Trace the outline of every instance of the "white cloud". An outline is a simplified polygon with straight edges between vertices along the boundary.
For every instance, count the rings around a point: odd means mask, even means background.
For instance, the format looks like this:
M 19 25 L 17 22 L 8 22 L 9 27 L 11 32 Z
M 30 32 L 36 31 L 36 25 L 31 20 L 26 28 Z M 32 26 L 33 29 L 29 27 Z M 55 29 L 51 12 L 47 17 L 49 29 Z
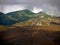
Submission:
M 3 6 L 3 11 L 1 12 L 6 13 L 16 11 L 25 9 L 25 5 L 7 5 Z
M 43 9 L 35 7 L 32 9 L 32 12 L 37 13 L 41 11 L 43 11 Z

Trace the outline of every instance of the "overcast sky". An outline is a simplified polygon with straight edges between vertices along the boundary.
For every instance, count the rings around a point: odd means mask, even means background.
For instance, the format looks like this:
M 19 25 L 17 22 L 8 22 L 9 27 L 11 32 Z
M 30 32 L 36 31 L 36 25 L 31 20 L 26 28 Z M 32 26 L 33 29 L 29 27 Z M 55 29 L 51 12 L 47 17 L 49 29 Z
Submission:
M 56 16 L 60 16 L 60 0 L 0 0 L 0 13 L 1 11 L 5 13 L 16 11 L 19 10 L 27 9 L 31 10 L 36 13 L 40 11 L 45 11 L 51 14 L 55 14 Z

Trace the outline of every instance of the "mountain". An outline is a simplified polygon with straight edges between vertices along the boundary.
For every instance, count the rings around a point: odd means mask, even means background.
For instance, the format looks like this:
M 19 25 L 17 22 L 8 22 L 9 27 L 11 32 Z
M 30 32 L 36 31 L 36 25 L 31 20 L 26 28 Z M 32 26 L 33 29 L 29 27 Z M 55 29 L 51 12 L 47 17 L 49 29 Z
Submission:
M 0 25 L 11 25 L 13 22 L 13 20 L 12 20 L 6 15 L 2 13 L 0 13 Z
M 4 15 L 1 11 L 0 14 L 0 25 L 2 22 L 1 23 L 2 19 L 4 16 L 2 18 L 2 15 Z
M 13 20 L 18 21 L 16 22 L 21 22 L 19 21 L 23 22 L 31 18 L 32 17 L 28 17 L 31 15 L 34 15 L 34 13 L 28 10 L 24 10 L 20 11 L 12 12 L 5 15 L 9 15 L 7 16 Z
M 56 18 L 60 19 L 60 16 L 53 16 L 53 18 Z
M 25 22 L 33 18 L 37 18 L 39 22 L 39 18 L 44 18 L 42 17 L 46 18 L 51 17 L 51 16 L 42 11 L 43 12 L 40 12 L 36 14 L 29 10 L 25 9 L 25 10 L 16 11 L 5 14 L 1 12 L 0 13 L 0 25 L 4 25 L 9 26 L 17 23 L 24 22 Z
M 51 15 L 49 15 L 43 11 L 40 12 L 36 14 L 41 16 L 40 17 L 44 16 L 42 17 L 46 18 L 50 18 L 49 17 L 51 18 Z
M 34 27 L 35 26 L 48 26 L 52 24 L 50 24 L 52 20 L 50 19 L 52 18 L 48 18 L 42 17 L 44 18 L 38 17 L 35 18 L 32 18 L 27 21 L 14 24 L 11 26 L 16 26 L 21 27 L 30 26 Z
M 7 25 L 8 26 L 19 22 L 23 22 L 28 20 L 33 17 L 32 16 L 33 14 L 34 16 L 34 13 L 28 10 L 20 10 L 22 11 L 17 11 L 8 13 L 6 14 L 0 13 L 0 25 Z M 30 15 L 31 15 L 31 16 L 30 16 Z

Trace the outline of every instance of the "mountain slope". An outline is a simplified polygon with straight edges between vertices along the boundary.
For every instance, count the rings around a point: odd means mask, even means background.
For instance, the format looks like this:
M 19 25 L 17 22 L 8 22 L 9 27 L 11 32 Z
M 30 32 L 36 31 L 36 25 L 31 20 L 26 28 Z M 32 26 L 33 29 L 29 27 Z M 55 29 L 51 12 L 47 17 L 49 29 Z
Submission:
M 10 25 L 14 24 L 18 22 L 23 22 L 28 20 L 33 17 L 29 17 L 29 16 L 34 14 L 34 13 L 28 10 L 23 10 L 21 11 L 17 11 L 6 14 L 0 13 L 0 17 L 1 21 L 0 19 L 0 25 Z
M 52 20 L 50 20 L 51 18 L 50 19 L 48 18 L 49 19 L 38 17 L 36 18 L 31 18 L 31 19 L 27 21 L 14 24 L 12 25 L 15 26 L 22 27 L 29 26 L 33 26 L 31 27 L 38 26 L 48 26 L 52 24 L 50 24 Z
M 12 20 L 6 15 L 2 13 L 0 15 L 0 25 L 11 25 L 13 22 L 13 20 Z
M 9 16 L 9 18 L 13 20 L 16 19 L 17 22 L 22 21 L 22 22 L 28 20 L 30 17 L 27 15 L 31 15 L 35 14 L 28 10 L 24 10 L 20 11 L 12 12 L 7 14 L 5 14 Z
M 50 25 L 50 23 L 52 20 L 51 16 L 42 11 L 43 12 L 36 13 L 38 14 L 33 15 L 33 18 L 29 19 L 28 21 L 16 23 L 17 24 L 13 24 L 13 26 L 21 26 L 19 27 L 28 26 L 37 26 L 46 25 Z
M 52 17 L 44 12 L 41 12 L 36 14 L 32 12 L 31 11 L 26 9 L 26 10 L 17 11 L 8 13 L 6 14 L 0 13 L 0 17 L 1 21 L 0 19 L 0 25 L 5 25 L 9 26 L 16 23 L 28 21 L 29 19 L 36 18 L 37 18 L 39 22 L 40 19 L 38 18 L 44 17 L 45 18 Z
M 40 12 L 36 14 L 41 16 L 39 17 L 43 16 L 44 18 L 48 18 L 52 16 L 50 15 L 49 15 L 43 11 Z

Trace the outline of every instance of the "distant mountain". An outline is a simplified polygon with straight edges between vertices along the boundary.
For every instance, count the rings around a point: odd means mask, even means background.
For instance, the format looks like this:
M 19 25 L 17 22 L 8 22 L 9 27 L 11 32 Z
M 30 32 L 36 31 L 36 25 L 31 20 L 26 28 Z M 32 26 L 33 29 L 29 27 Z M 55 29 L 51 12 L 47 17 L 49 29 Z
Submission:
M 6 14 L 7 15 L 9 15 L 7 16 L 13 20 L 18 21 L 16 22 L 21 22 L 19 21 L 23 22 L 31 18 L 31 17 L 28 16 L 33 15 L 34 15 L 34 13 L 28 10 L 24 10 L 20 11 L 17 11 Z
M 42 17 L 46 18 L 50 17 L 52 17 L 44 12 L 40 12 L 36 14 L 31 11 L 26 9 L 27 10 L 24 10 L 16 11 L 5 14 L 1 12 L 0 13 L 0 25 L 5 25 L 9 26 L 13 24 L 15 24 L 21 22 L 25 22 L 33 18 L 37 18 L 38 19 Z
M 24 10 L 20 11 L 17 11 L 5 14 L 1 13 L 0 14 L 0 25 L 11 25 L 19 22 L 23 22 L 28 20 L 33 17 L 32 16 L 33 14 L 34 16 L 34 13 L 28 10 Z M 30 15 L 31 15 L 31 16 L 30 16 Z
M 53 17 L 56 18 L 60 19 L 60 15 L 59 17 Z
M 45 18 L 51 17 L 51 15 L 49 15 L 43 11 L 40 12 L 36 14 L 41 16 L 39 17 L 43 16 Z
M 1 15 L 5 13 L 0 12 L 0 16 Z
M 34 18 L 31 18 L 31 19 L 27 21 L 14 24 L 11 26 L 16 26 L 21 27 L 30 26 L 34 27 L 32 26 L 48 26 L 52 24 L 50 24 L 51 20 L 50 19 L 52 18 L 48 18 L 42 17 L 44 18 L 38 17 Z
M 0 13 L 0 25 L 11 25 L 13 22 L 13 20 L 12 20 L 6 15 L 2 13 Z
M 2 15 L 4 15 L 1 11 L 0 14 L 0 25 L 2 20 Z

